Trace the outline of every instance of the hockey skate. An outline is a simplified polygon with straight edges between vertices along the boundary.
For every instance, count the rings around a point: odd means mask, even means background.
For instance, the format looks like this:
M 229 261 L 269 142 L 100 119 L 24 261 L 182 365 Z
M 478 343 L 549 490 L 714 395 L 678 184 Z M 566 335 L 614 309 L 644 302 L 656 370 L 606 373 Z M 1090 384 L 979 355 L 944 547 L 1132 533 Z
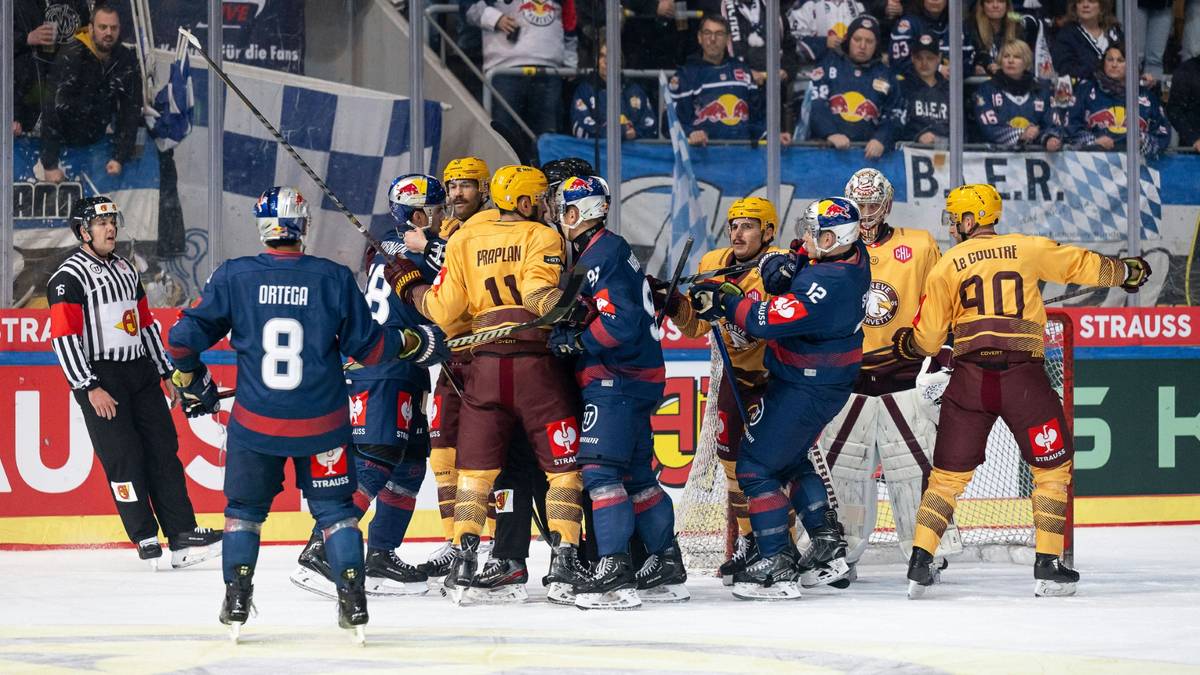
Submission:
M 719 567 L 719 572 L 724 586 L 732 586 L 734 576 L 758 560 L 758 552 L 753 532 L 743 536 L 739 536 L 736 541 L 733 556 Z
M 356 569 L 346 569 L 343 574 L 346 584 L 337 588 L 338 612 L 338 626 L 351 632 L 351 641 L 360 646 L 365 644 L 365 626 L 368 622 L 367 599 L 363 577 Z
M 429 591 L 428 577 L 415 566 L 409 564 L 401 559 L 392 550 L 368 549 L 365 567 L 366 582 L 365 587 L 368 595 L 389 596 L 421 595 Z
M 479 537 L 473 534 L 463 534 L 460 539 L 461 543 L 456 550 L 456 558 L 449 573 L 444 577 L 442 594 L 457 605 L 464 604 L 465 595 L 476 572 L 477 568 Z
M 561 535 L 557 532 L 551 534 L 552 555 L 548 574 L 542 578 L 542 583 L 547 589 L 547 600 L 552 603 L 562 605 L 575 605 L 575 588 L 589 580 L 589 571 L 579 559 L 577 548 L 573 545 L 561 543 Z
M 529 597 L 525 586 L 529 579 L 525 560 L 491 558 L 472 579 L 466 594 L 467 598 L 471 603 L 486 604 L 510 604 L 524 602 Z
M 632 569 L 629 555 L 624 553 L 603 556 L 597 564 L 592 577 L 575 587 L 575 606 L 582 610 L 601 609 L 626 610 L 639 608 L 642 603 L 637 590 L 637 581 Z
M 229 637 L 235 644 L 239 641 L 241 628 L 247 621 L 251 612 L 254 608 L 252 600 L 253 592 L 252 576 L 253 569 L 243 564 L 236 569 L 236 578 L 232 581 L 226 583 L 226 590 L 221 610 L 218 617 L 220 622 L 228 627 Z
M 684 585 L 687 579 L 687 575 L 682 559 L 682 555 L 677 543 L 673 541 L 664 551 L 658 554 L 651 554 L 636 574 L 638 597 L 647 602 L 684 602 L 690 599 L 690 593 Z
M 811 588 L 823 585 L 835 585 L 840 588 L 848 587 L 849 566 L 846 560 L 847 547 L 836 512 L 830 508 L 825 511 L 823 524 L 814 529 L 810 536 L 812 543 L 811 547 L 800 564 L 802 588 Z
M 419 570 L 425 573 L 432 585 L 441 583 L 443 578 L 448 574 L 457 556 L 457 550 L 449 540 L 431 554 L 427 561 L 417 566 Z
M 761 558 L 736 575 L 733 581 L 733 594 L 736 598 L 744 600 L 791 600 L 800 599 L 801 595 L 799 580 L 799 572 L 796 566 L 796 551 L 789 547 L 767 558 Z
M 1035 597 L 1054 597 L 1073 596 L 1080 576 L 1078 572 L 1065 566 L 1059 558 L 1053 554 L 1037 553 L 1034 566 L 1035 586 Z
M 298 565 L 290 576 L 292 583 L 300 588 L 325 598 L 337 599 L 336 585 L 333 579 L 333 575 L 325 554 L 323 535 L 318 532 L 313 534 L 298 558 Z
M 917 599 L 923 596 L 927 588 L 939 580 L 941 568 L 930 553 L 918 547 L 914 547 L 910 557 L 907 578 L 909 579 L 908 594 L 908 599 Z
M 149 538 L 138 542 L 137 546 L 139 558 L 148 562 L 151 571 L 157 571 L 159 567 L 159 563 L 162 556 L 162 547 L 156 538 Z
M 173 568 L 185 568 L 221 555 L 221 549 L 219 545 L 223 534 L 222 530 L 214 530 L 210 528 L 197 527 L 193 530 L 185 532 L 169 539 L 169 547 L 172 553 L 172 559 L 171 564 Z

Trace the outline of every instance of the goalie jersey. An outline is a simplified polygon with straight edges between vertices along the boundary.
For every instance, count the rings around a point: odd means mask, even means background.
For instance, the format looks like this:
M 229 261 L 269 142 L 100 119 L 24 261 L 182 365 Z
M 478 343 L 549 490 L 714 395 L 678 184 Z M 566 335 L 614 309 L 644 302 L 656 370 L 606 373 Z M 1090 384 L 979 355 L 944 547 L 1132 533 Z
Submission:
M 863 377 L 872 380 L 871 391 L 859 391 L 868 395 L 877 395 L 910 387 L 921 366 L 920 362 L 898 362 L 891 354 L 892 336 L 898 328 L 910 325 L 917 311 L 924 282 L 941 255 L 934 237 L 927 230 L 908 228 L 892 228 L 886 236 L 866 246 L 869 255 L 872 276 L 863 325 Z
M 344 354 L 369 366 L 399 352 L 402 339 L 396 330 L 385 329 L 376 323 L 349 269 L 328 259 L 297 253 L 268 250 L 256 256 L 233 259 L 222 263 L 208 280 L 197 303 L 184 311 L 170 332 L 168 350 L 180 370 L 189 371 L 198 367 L 201 353 L 229 333 L 231 346 L 237 351 L 237 396 L 227 428 L 229 443 L 270 455 L 306 456 L 351 443 L 350 417 L 342 369 Z
M 581 341 L 586 351 L 576 362 L 576 378 L 586 396 L 616 395 L 657 401 L 663 394 L 665 383 L 665 369 L 662 351 L 658 338 L 660 331 L 654 324 L 654 309 L 649 292 L 649 286 L 640 263 L 625 239 L 606 229 L 600 229 L 590 239 L 576 263 L 588 271 L 581 294 L 593 297 L 598 314 L 581 334 Z
M 1036 358 L 1044 357 L 1043 333 L 1047 317 L 1038 285 L 1041 280 L 1108 287 L 1119 286 L 1125 279 L 1124 265 L 1119 261 L 1079 247 L 1062 245 L 1048 238 L 1018 234 L 1006 234 L 973 238 L 951 248 L 936 264 L 926 282 L 918 313 L 913 320 L 915 345 L 925 354 L 935 354 L 943 343 L 948 327 L 953 329 L 955 357 L 981 351 L 987 357 L 999 352 L 1021 352 Z

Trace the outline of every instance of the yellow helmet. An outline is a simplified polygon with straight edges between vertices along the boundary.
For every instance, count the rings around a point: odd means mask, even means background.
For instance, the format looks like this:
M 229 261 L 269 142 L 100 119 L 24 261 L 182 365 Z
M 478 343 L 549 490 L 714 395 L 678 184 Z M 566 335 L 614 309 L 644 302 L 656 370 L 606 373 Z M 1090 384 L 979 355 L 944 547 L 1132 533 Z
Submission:
M 736 218 L 753 218 L 759 220 L 761 231 L 765 234 L 768 227 L 773 227 L 777 228 L 778 222 L 776 209 L 769 200 L 759 197 L 744 197 L 734 202 L 728 209 L 726 223 Z
M 496 207 L 506 211 L 515 211 L 520 197 L 525 196 L 530 197 L 535 203 L 547 191 L 548 183 L 543 172 L 533 167 L 521 165 L 510 165 L 499 168 L 493 175 L 490 182 L 489 191 Z
M 453 180 L 465 179 L 476 180 L 481 188 L 485 188 L 489 177 L 489 171 L 487 165 L 482 159 L 472 156 L 468 156 L 451 160 L 446 166 L 443 173 L 443 183 L 448 183 Z
M 967 184 L 954 189 L 947 195 L 944 219 L 948 220 L 947 225 L 960 223 L 964 213 L 972 212 L 977 226 L 987 226 L 994 225 L 999 219 L 1002 207 L 1002 201 L 995 187 L 989 184 Z

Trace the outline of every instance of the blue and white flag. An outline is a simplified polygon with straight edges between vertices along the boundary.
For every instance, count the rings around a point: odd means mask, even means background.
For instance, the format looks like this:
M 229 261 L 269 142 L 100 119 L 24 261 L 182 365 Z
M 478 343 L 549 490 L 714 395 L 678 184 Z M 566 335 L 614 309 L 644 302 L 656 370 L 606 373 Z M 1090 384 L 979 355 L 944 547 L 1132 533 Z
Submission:
M 660 88 L 667 115 L 668 127 L 674 158 L 670 210 L 671 235 L 670 244 L 670 262 L 667 269 L 672 268 L 688 236 L 693 237 L 698 245 L 694 246 L 685 269 L 695 270 L 709 243 L 707 232 L 707 215 L 701 210 L 699 186 L 694 172 L 689 154 L 687 138 L 679 121 L 674 100 L 670 93 L 666 73 L 660 73 Z
M 147 111 L 146 120 L 148 130 L 160 151 L 172 150 L 191 132 L 194 103 L 193 85 L 189 51 L 185 37 L 180 35 L 176 53 L 176 59 L 170 64 L 167 84 L 157 92 L 153 102 L 153 112 Z

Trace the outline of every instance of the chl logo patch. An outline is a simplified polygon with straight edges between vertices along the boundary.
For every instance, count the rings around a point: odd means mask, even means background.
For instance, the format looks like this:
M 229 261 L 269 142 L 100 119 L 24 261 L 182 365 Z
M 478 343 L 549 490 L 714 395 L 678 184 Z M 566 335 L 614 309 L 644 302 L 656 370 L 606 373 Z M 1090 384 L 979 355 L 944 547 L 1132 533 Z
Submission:
M 913 256 L 913 251 L 908 245 L 899 245 L 892 251 L 895 259 L 903 263 L 908 262 Z
M 441 424 L 442 402 L 442 395 L 434 395 L 431 413 L 430 427 L 431 431 L 436 431 L 440 430 Z
M 351 426 L 361 427 L 366 425 L 366 419 L 369 391 L 365 391 L 351 396 L 350 405 Z
M 314 479 L 347 475 L 347 458 L 344 448 L 339 447 L 334 449 L 314 455 L 310 459 L 310 473 Z
M 577 421 L 575 417 L 571 416 L 546 425 L 546 432 L 552 454 L 556 458 L 572 458 L 577 454 L 579 434 Z
M 138 501 L 136 492 L 131 482 L 110 482 L 116 501 L 130 503 Z
M 1027 431 L 1033 454 L 1037 458 L 1053 459 L 1061 454 L 1065 447 L 1060 426 L 1056 418 L 1052 418 L 1041 424 L 1030 427 Z
M 585 406 L 583 414 L 582 432 L 585 433 L 591 431 L 598 419 L 598 407 L 594 404 L 590 403 Z
M 403 431 L 408 431 L 413 417 L 413 407 L 411 393 L 402 391 L 398 394 L 397 405 L 397 429 Z

